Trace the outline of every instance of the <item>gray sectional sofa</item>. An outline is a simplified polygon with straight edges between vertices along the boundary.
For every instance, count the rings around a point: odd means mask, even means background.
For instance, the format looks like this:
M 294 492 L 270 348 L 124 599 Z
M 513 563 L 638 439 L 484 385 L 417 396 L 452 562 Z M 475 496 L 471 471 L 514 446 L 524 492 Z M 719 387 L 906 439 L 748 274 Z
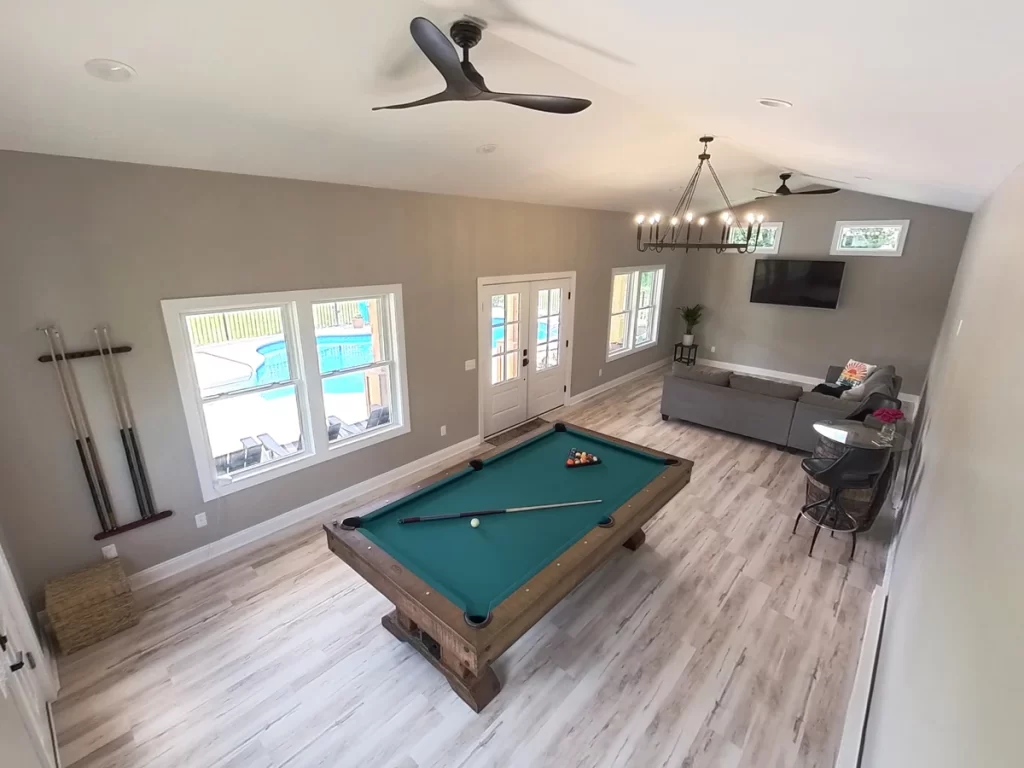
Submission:
M 854 395 L 860 395 L 856 399 L 840 398 L 805 391 L 803 386 L 754 377 L 708 366 L 688 366 L 674 362 L 672 372 L 664 378 L 661 411 L 663 419 L 675 418 L 812 453 L 818 440 L 812 424 L 820 420 L 845 418 L 853 413 L 872 392 L 882 392 L 894 398 L 898 395 L 902 381 L 892 366 L 883 366 L 877 369 Z M 842 366 L 831 366 L 824 381 L 834 383 L 842 371 Z

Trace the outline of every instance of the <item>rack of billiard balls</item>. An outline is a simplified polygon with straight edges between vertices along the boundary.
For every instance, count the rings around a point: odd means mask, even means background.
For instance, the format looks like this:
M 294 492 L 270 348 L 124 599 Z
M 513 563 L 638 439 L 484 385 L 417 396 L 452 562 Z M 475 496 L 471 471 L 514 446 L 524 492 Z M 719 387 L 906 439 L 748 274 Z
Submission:
M 566 468 L 576 468 L 584 466 L 590 466 L 600 464 L 601 462 L 600 458 L 594 454 L 575 449 L 570 449 L 566 462 Z

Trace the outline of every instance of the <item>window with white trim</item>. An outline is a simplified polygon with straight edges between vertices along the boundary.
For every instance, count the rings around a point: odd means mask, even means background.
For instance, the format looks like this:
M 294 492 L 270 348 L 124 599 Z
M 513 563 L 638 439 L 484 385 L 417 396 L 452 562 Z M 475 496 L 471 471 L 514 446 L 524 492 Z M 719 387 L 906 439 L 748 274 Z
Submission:
M 409 432 L 400 285 L 392 285 L 173 300 L 161 302 L 196 465 L 204 498 L 210 500 L 320 462 Z
M 760 228 L 755 253 L 769 255 L 778 254 L 781 239 L 783 222 L 762 222 Z M 747 244 L 747 226 L 730 226 L 728 237 L 729 244 Z
M 633 268 L 620 268 L 613 270 L 607 352 L 607 360 L 626 355 L 657 344 L 664 277 L 664 265 Z
M 862 255 L 898 257 L 902 255 L 910 220 L 873 220 L 871 221 L 840 221 L 836 223 L 830 255 Z

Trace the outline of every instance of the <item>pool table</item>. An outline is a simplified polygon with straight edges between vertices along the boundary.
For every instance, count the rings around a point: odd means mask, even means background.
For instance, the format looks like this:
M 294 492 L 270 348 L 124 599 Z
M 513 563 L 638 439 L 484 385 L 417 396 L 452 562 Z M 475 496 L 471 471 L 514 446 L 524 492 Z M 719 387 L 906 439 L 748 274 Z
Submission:
M 381 621 L 392 634 L 409 643 L 446 676 L 454 691 L 478 713 L 500 691 L 500 684 L 491 663 L 622 545 L 634 551 L 645 541 L 642 526 L 689 482 L 692 462 L 570 424 L 554 423 L 365 506 L 357 514 L 324 526 L 329 548 L 397 607 Z M 596 504 L 481 516 L 476 528 L 468 518 L 402 524 L 403 518 L 577 501 L 601 500 Z M 567 457 L 571 449 L 592 453 L 601 460 L 597 465 L 566 467 Z

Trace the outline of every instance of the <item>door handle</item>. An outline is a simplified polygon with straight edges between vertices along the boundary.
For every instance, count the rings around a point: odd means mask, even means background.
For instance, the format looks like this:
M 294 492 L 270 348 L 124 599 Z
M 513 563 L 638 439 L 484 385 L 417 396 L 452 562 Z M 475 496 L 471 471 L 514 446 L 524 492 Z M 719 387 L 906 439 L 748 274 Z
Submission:
M 24 667 L 25 663 L 24 659 L 24 655 L 21 651 L 17 655 L 17 660 L 12 664 L 10 664 L 10 670 L 14 672 L 18 671 Z

